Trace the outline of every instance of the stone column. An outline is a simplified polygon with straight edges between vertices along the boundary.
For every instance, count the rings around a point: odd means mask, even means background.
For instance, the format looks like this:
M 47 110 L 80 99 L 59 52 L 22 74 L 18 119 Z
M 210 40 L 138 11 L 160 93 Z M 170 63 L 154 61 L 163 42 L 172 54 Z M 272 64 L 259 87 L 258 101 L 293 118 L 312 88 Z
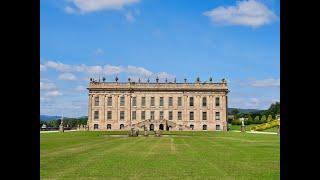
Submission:
M 101 98 L 101 102 L 99 102 L 100 104 L 99 103 L 100 107 L 102 102 L 102 111 L 101 115 L 103 116 L 102 120 L 102 124 L 105 124 L 106 119 L 105 114 L 105 95 L 103 94 L 102 96 L 101 94 L 99 98 Z M 100 126 L 99 129 L 101 129 Z
M 188 108 L 189 110 L 188 101 L 188 96 L 189 95 L 185 94 L 183 96 L 183 102 L 182 104 L 184 108 L 184 110 L 182 114 L 182 124 L 185 126 L 187 126 L 189 120 L 188 119 Z
M 194 127 L 195 125 L 195 130 L 201 130 L 201 125 L 200 125 L 202 120 L 201 115 L 200 107 L 202 107 L 201 100 L 202 96 L 198 94 L 197 93 L 195 100 L 195 112 L 194 110 L 195 116 L 195 120 L 194 120 L 195 122 Z
M 114 116 L 115 117 L 114 120 L 115 118 L 115 123 L 112 124 L 111 130 L 113 129 L 117 129 L 117 127 L 115 127 L 115 124 L 118 124 L 119 126 L 119 102 L 118 104 L 119 99 L 119 95 L 115 95 L 114 97 L 114 101 L 115 111 L 116 109 L 115 113 L 116 112 Z
M 92 101 L 92 96 L 90 93 L 88 96 L 88 118 L 87 123 L 89 126 L 90 127 L 91 127 L 92 117 L 92 103 L 91 105 Z
M 226 112 L 225 119 L 226 117 L 225 121 L 226 125 L 225 127 L 227 127 L 223 130 L 227 131 L 228 123 L 228 97 L 229 96 L 225 95 L 225 114 Z
M 213 96 L 211 93 L 208 97 L 207 106 L 208 104 L 208 109 L 207 113 L 208 115 L 207 119 L 208 125 L 207 123 L 208 127 L 207 125 L 208 130 L 216 128 L 215 127 L 215 125 L 213 113 Z

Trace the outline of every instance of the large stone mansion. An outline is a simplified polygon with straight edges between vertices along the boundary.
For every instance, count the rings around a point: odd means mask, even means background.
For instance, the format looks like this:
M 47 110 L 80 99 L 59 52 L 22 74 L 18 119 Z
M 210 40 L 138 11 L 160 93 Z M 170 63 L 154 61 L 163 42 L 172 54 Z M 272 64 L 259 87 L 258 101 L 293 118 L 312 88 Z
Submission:
M 184 83 L 169 82 L 160 83 L 158 77 L 155 83 L 145 82 L 131 82 L 130 79 L 125 83 L 119 83 L 117 77 L 115 82 L 103 82 L 91 80 L 88 88 L 89 92 L 88 121 L 89 130 L 128 130 L 131 128 L 135 128 L 151 130 L 180 130 L 213 131 L 227 131 L 227 111 L 228 103 L 227 95 L 229 91 L 227 87 L 227 83 L 224 79 L 218 83 L 212 82 L 211 77 L 209 82 L 200 82 L 199 77 L 195 83 L 187 83 L 186 78 Z

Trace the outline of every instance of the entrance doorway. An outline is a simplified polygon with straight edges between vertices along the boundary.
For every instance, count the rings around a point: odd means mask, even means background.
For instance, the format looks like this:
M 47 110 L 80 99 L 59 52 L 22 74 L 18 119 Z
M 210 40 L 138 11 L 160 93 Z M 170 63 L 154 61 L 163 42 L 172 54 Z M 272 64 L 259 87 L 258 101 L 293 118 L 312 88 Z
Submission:
M 149 126 L 150 131 L 154 131 L 154 124 L 150 124 L 150 128 Z
M 164 130 L 164 125 L 162 124 L 160 124 L 159 127 L 160 130 Z

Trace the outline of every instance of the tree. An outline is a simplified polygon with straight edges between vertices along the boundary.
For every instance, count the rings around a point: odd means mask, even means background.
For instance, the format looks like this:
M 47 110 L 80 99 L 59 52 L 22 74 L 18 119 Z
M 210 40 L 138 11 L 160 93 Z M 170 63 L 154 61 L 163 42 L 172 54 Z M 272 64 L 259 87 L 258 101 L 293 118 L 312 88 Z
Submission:
M 255 124 L 259 124 L 260 122 L 260 118 L 257 114 L 257 116 L 255 116 L 254 121 Z
M 261 123 L 265 123 L 267 120 L 266 115 L 263 115 L 260 121 Z
M 269 122 L 273 120 L 271 113 L 269 116 L 268 114 L 267 122 Z
M 233 109 L 231 112 L 231 114 L 235 117 L 233 118 L 238 119 L 239 110 L 237 109 Z
M 253 123 L 253 119 L 251 115 L 249 113 L 248 117 L 248 121 L 247 119 L 248 124 L 252 124 Z
M 270 113 L 271 114 L 274 116 L 278 114 L 280 114 L 280 102 L 274 102 L 276 103 L 272 103 L 269 108 L 268 110 Z
M 238 115 L 239 114 L 239 110 L 237 109 L 233 109 L 231 112 L 232 115 Z

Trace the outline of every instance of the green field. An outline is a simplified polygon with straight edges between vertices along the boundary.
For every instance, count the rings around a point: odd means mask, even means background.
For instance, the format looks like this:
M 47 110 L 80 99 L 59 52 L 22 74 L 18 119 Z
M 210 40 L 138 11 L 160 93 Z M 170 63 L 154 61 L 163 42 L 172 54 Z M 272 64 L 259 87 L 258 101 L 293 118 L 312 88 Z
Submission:
M 125 134 L 128 132 L 68 132 L 64 133 L 44 133 L 40 135 L 41 148 L 40 151 L 40 171 L 41 179 L 280 179 L 280 139 L 278 135 L 250 134 L 234 132 L 165 132 L 166 136 L 160 137 L 148 136 L 150 137 L 118 137 L 108 136 L 111 134 Z

